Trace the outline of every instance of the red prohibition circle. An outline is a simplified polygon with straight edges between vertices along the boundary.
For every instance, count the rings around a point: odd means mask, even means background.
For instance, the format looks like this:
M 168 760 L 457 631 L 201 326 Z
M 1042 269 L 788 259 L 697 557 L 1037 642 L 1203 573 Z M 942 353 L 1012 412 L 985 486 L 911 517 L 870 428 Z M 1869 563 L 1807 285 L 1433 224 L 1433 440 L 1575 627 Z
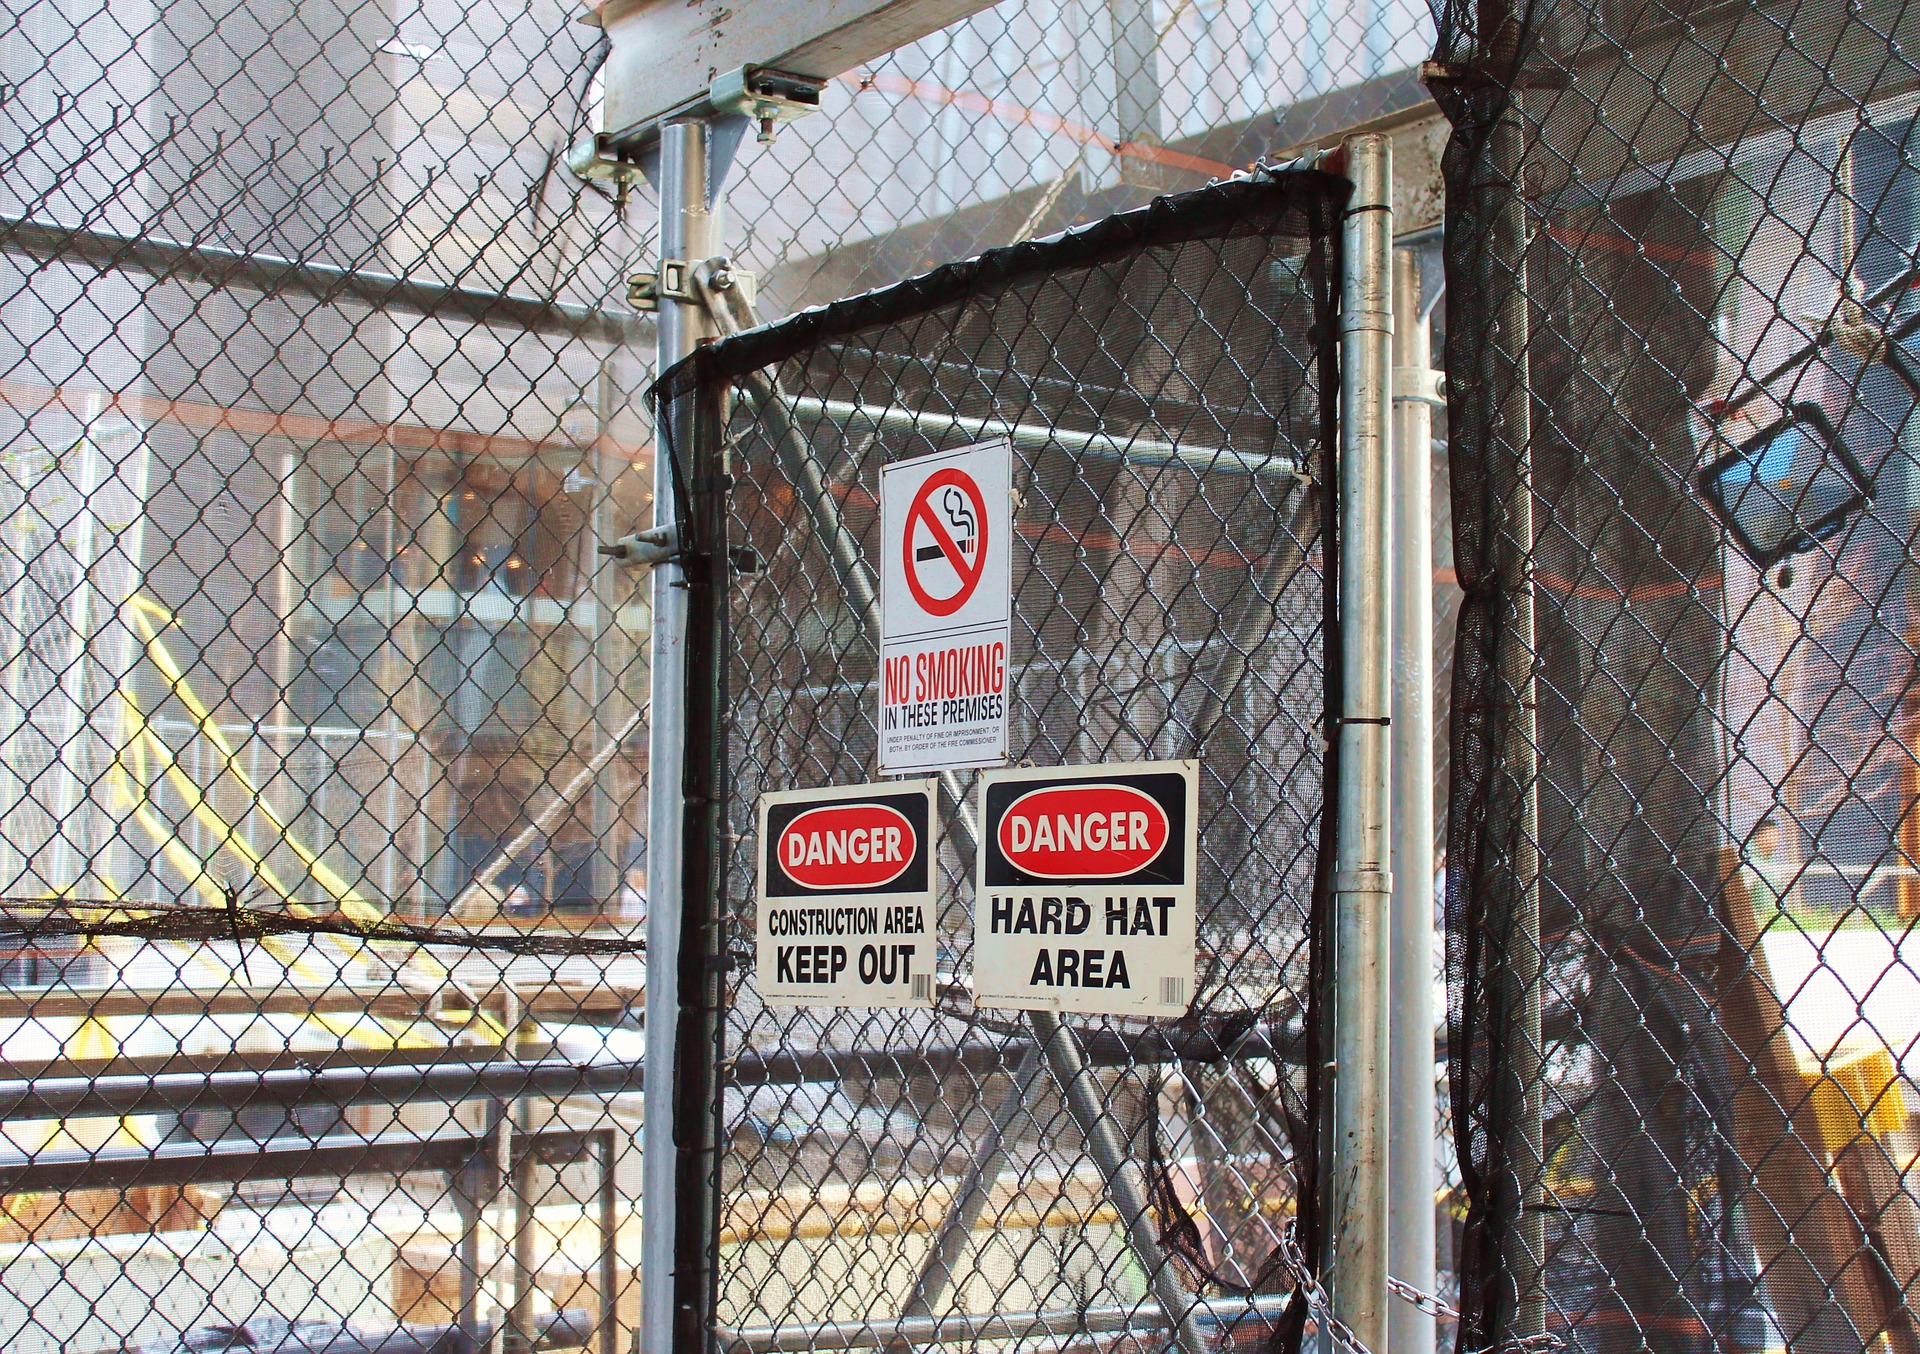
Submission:
M 984 573 L 988 547 L 988 522 L 984 497 L 973 478 L 957 468 L 949 467 L 933 473 L 916 492 L 906 516 L 906 526 L 901 544 L 905 578 L 910 592 L 923 611 L 935 617 L 950 616 L 962 608 L 975 591 Z M 976 513 L 978 532 L 973 561 L 969 566 L 951 535 L 932 509 L 929 497 L 936 489 L 952 486 L 967 495 Z M 920 582 L 913 546 L 915 525 L 924 519 L 931 537 L 961 580 L 959 589 L 949 598 L 935 598 Z

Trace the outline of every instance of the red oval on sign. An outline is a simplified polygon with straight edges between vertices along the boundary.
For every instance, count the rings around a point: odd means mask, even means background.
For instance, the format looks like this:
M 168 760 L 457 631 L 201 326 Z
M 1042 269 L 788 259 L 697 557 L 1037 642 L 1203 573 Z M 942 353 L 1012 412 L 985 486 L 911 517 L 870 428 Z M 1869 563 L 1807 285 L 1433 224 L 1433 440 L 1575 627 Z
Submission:
M 1031 791 L 1015 800 L 1000 820 L 997 834 L 1000 851 L 1015 868 L 1043 879 L 1104 879 L 1129 875 L 1151 863 L 1166 848 L 1171 830 L 1165 809 L 1147 793 L 1124 785 L 1095 783 L 1049 787 Z
M 801 813 L 781 831 L 776 845 L 778 863 L 785 874 L 803 887 L 822 891 L 875 888 L 900 876 L 912 861 L 916 848 L 913 826 L 903 813 L 882 804 L 859 803 L 826 806 Z

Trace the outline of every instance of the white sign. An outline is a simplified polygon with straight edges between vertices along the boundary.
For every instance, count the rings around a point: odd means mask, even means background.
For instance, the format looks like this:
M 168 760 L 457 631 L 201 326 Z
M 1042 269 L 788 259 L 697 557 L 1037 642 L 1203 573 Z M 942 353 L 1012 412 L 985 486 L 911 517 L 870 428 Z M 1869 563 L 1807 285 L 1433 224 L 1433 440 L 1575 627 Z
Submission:
M 1196 965 L 1198 762 L 1190 760 L 987 772 L 981 778 L 975 914 L 974 989 L 978 1006 L 1152 1016 L 1181 1016 L 1192 1001 Z
M 1003 439 L 886 466 L 881 472 L 881 653 L 879 771 L 886 774 L 1002 765 L 1007 757 L 1012 554 L 1011 443 Z
M 936 780 L 927 780 L 763 794 L 759 802 L 756 980 L 761 999 L 769 1005 L 880 1007 L 933 1006 L 936 930 L 932 833 Z

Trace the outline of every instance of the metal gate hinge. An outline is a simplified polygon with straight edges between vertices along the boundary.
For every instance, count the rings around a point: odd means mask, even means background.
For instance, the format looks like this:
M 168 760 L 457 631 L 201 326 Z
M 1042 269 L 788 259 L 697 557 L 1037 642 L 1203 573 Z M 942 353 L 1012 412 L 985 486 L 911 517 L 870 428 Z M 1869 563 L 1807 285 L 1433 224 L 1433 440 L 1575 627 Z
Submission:
M 1397 402 L 1415 402 L 1444 408 L 1446 401 L 1445 373 L 1437 370 L 1417 367 L 1395 367 L 1392 371 L 1392 399 Z
M 627 303 L 634 311 L 656 313 L 662 300 L 670 300 L 693 304 L 704 304 L 705 299 L 696 280 L 695 268 L 700 265 L 685 260 L 662 259 L 656 271 L 635 273 L 627 278 Z M 710 261 L 710 274 L 707 285 L 716 291 L 737 290 L 747 308 L 751 309 L 757 301 L 757 277 L 753 273 L 734 268 L 724 259 Z
M 698 299 L 693 288 L 691 268 L 686 260 L 662 259 L 656 271 L 636 273 L 629 276 L 627 298 L 630 308 L 643 312 L 657 312 L 662 299 L 693 303 Z
M 757 304 L 757 274 L 734 267 L 728 259 L 722 257 L 707 261 L 703 275 L 708 288 L 715 292 L 736 292 L 741 305 L 750 313 Z
M 597 554 L 617 560 L 622 566 L 638 569 L 651 568 L 678 558 L 680 551 L 679 533 L 676 524 L 671 523 L 626 536 L 611 544 L 597 545 Z

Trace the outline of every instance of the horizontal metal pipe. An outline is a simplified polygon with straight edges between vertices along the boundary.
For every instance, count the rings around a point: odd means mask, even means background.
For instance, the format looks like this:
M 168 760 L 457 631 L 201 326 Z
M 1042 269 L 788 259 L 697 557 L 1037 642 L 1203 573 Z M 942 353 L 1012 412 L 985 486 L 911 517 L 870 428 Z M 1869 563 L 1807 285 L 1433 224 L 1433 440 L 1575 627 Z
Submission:
M 421 1135 L 393 1133 L 367 1137 L 344 1133 L 316 1138 L 285 1137 L 263 1140 L 231 1139 L 209 1142 L 168 1142 L 150 1148 L 56 1149 L 0 1154 L 0 1195 L 26 1191 L 173 1185 L 456 1170 L 493 1159 L 494 1138 L 464 1134 Z M 539 1161 L 573 1160 L 612 1135 L 609 1129 L 590 1130 L 545 1130 L 514 1136 L 515 1152 Z
M 527 1062 L 497 1059 L 486 1062 L 278 1070 L 261 1072 L 181 1073 L 152 1076 L 68 1077 L 0 1080 L 0 1120 L 120 1116 L 204 1109 L 451 1101 L 618 1094 L 641 1088 L 641 1062 Z
M 458 1060 L 462 1065 L 479 1065 L 489 1061 L 523 1064 L 535 1055 L 526 1052 L 519 1058 L 492 1048 L 471 1048 L 472 1058 L 449 1059 L 445 1047 L 437 1049 L 336 1048 L 302 1054 L 285 1050 L 265 1051 L 230 1050 L 224 1053 L 188 1053 L 177 1051 L 132 1057 L 119 1052 L 96 1059 L 81 1058 L 38 1061 L 24 1059 L 6 1062 L 5 1070 L 22 1083 L 75 1077 L 93 1079 L 108 1076 L 126 1076 L 144 1079 L 171 1074 L 208 1075 L 223 1072 L 262 1073 L 277 1070 L 311 1071 L 315 1068 L 412 1066 L 420 1069 Z M 542 1049 L 539 1056 L 551 1056 L 552 1049 Z
M 717 1343 L 731 1354 L 781 1354 L 785 1352 L 884 1348 L 891 1343 L 922 1344 L 966 1343 L 988 1340 L 1025 1340 L 1049 1336 L 1108 1333 L 1119 1331 L 1164 1329 L 1165 1320 L 1149 1305 L 1081 1309 L 965 1314 L 871 1322 L 832 1322 L 717 1330 Z M 1285 1311 L 1290 1295 L 1265 1295 L 1248 1300 L 1193 1299 L 1193 1314 L 1204 1325 L 1222 1327 L 1247 1318 L 1275 1320 Z
M 791 414 L 842 424 L 867 423 L 884 431 L 920 433 L 930 438 L 961 436 L 984 438 L 1007 436 L 1019 448 L 1035 450 L 1057 447 L 1087 455 L 1119 459 L 1128 463 L 1157 466 L 1178 463 L 1198 470 L 1300 477 L 1298 459 L 1280 455 L 1256 456 L 1228 449 L 1178 444 L 1159 440 L 887 406 L 883 407 L 797 396 L 791 400 Z
M 453 1101 L 474 1098 L 555 1097 L 617 1094 L 640 1089 L 644 1069 L 641 1061 L 525 1061 L 496 1055 L 473 1060 L 223 1071 L 17 1077 L 0 1081 L 0 1120 L 122 1115 L 258 1105 L 282 1106 Z M 784 1050 L 736 1057 L 723 1069 L 729 1084 L 742 1086 L 927 1073 L 988 1073 L 1011 1069 L 1028 1044 L 1014 1042 L 927 1049 L 866 1048 L 797 1052 Z M 1297 1037 L 1256 1031 L 1226 1043 L 1206 1031 L 1126 1037 L 1096 1034 L 1084 1040 L 1088 1062 L 1105 1066 L 1260 1057 L 1286 1062 L 1295 1057 Z
M 19 217 L 0 217 L 0 252 L 24 255 L 48 264 L 84 264 L 104 271 L 127 270 L 155 276 L 307 296 L 324 303 L 351 301 L 378 308 L 618 343 L 629 342 L 652 329 L 638 315 L 571 304 L 532 296 L 493 292 L 386 274 L 145 236 L 130 236 Z
M 1024 1041 L 1001 1044 L 975 1044 L 913 1049 L 862 1048 L 842 1050 L 780 1051 L 737 1055 L 723 1069 L 729 1084 L 742 1086 L 837 1080 L 852 1077 L 880 1078 L 918 1074 L 944 1075 L 963 1072 L 975 1075 L 1012 1070 L 1030 1045 Z M 1295 1032 L 1270 1032 L 1256 1030 L 1227 1041 L 1207 1031 L 1153 1032 L 1137 1035 L 1083 1032 L 1080 1043 L 1087 1062 L 1095 1066 L 1157 1065 L 1172 1062 L 1216 1062 L 1229 1055 L 1238 1060 L 1265 1058 L 1288 1063 L 1297 1059 L 1301 1037 Z
M 643 1062 L 524 1061 L 497 1055 L 459 1062 L 391 1062 L 383 1064 L 135 1074 L 32 1076 L 0 1080 L 0 1120 L 122 1115 L 250 1106 L 346 1105 L 620 1094 L 641 1088 Z M 1011 1070 L 1029 1044 L 1013 1042 L 913 1049 L 784 1050 L 737 1056 L 722 1068 L 728 1085 L 746 1086 L 962 1072 L 979 1075 Z M 1255 1031 L 1227 1041 L 1207 1031 L 1157 1032 L 1133 1036 L 1089 1032 L 1081 1041 L 1089 1065 L 1136 1066 L 1257 1058 L 1292 1063 L 1300 1053 L 1298 1033 Z
M 459 1169 L 491 1146 L 488 1139 L 467 1135 L 368 1139 L 339 1134 L 315 1139 L 164 1143 L 150 1149 L 53 1150 L 0 1155 L 0 1192 L 65 1191 L 86 1188 L 122 1188 L 308 1177 Z
M 494 1349 L 494 1321 L 478 1321 L 465 1328 L 453 1324 L 437 1325 L 400 1324 L 384 1329 L 368 1329 L 363 1326 L 307 1327 L 272 1345 L 279 1354 L 475 1354 Z M 595 1330 L 591 1315 L 585 1308 L 569 1308 L 540 1315 L 530 1347 L 538 1351 L 578 1350 L 588 1348 Z M 204 1327 L 186 1334 L 188 1338 L 201 1335 L 202 1343 L 167 1347 L 232 1348 L 230 1327 Z

